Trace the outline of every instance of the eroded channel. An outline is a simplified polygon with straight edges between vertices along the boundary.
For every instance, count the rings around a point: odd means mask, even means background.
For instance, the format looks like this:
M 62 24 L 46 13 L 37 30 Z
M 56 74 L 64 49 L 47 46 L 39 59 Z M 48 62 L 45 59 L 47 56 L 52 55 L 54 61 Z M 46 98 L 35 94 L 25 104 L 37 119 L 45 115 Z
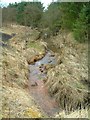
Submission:
M 56 65 L 57 61 L 54 55 L 51 51 L 48 51 L 44 57 L 44 58 L 36 62 L 35 63 L 35 64 L 30 65 L 30 75 L 29 80 L 30 78 L 30 94 L 32 95 L 36 102 L 40 107 L 43 112 L 49 117 L 54 117 L 55 114 L 60 110 L 58 106 L 58 103 L 56 102 L 54 98 L 53 98 L 49 95 L 47 87 L 45 86 L 45 82 L 44 82 L 47 78 L 47 74 L 45 70 L 46 65 L 48 67 L 49 65 L 53 66 L 51 65 Z
M 57 62 L 56 58 L 53 52 L 49 50 L 49 52 L 48 50 L 46 54 L 41 60 L 34 62 L 36 63 L 32 64 L 29 65 L 30 71 L 29 79 L 30 83 L 30 88 L 29 86 L 30 91 L 30 95 L 34 98 L 35 102 L 39 105 L 41 110 L 42 110 L 42 112 L 46 114 L 46 116 L 50 117 L 54 117 L 55 114 L 60 111 L 60 109 L 58 105 L 58 104 L 53 97 L 52 98 L 48 92 L 47 86 L 45 85 L 45 81 L 47 78 L 47 74 L 46 67 L 54 66 L 58 63 Z M 1 36 L 0 37 L 1 42 L 0 40 L 1 47 L 2 46 L 7 46 L 6 41 L 7 41 L 15 35 L 9 35 L 4 33 L 0 33 L 1 34 L 3 35 Z

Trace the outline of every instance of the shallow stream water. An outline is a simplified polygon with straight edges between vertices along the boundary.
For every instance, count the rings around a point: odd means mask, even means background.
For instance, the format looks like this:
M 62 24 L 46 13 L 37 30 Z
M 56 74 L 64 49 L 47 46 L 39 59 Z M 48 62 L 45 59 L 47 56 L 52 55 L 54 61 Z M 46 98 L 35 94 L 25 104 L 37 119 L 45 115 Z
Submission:
M 56 99 L 52 98 L 48 92 L 47 86 L 45 85 L 44 80 L 47 79 L 47 74 L 46 74 L 44 66 L 47 65 L 56 65 L 57 62 L 55 56 L 51 53 L 53 52 L 48 51 L 44 57 L 40 60 L 36 62 L 35 63 L 35 64 L 30 65 L 30 78 L 29 76 L 30 82 L 30 93 L 36 102 L 40 107 L 43 112 L 49 117 L 54 117 L 54 116 L 58 111 L 59 113 L 60 108 L 59 110 L 58 103 L 54 100 Z
M 60 109 L 58 105 L 58 104 L 53 97 L 52 98 L 48 92 L 47 86 L 45 84 L 44 80 L 48 79 L 47 78 L 47 73 L 45 69 L 45 66 L 51 65 L 55 66 L 57 63 L 56 57 L 55 57 L 53 52 L 49 50 L 50 51 L 47 51 L 46 55 L 40 60 L 34 63 L 35 64 L 31 64 L 29 65 L 30 71 L 29 78 L 29 82 L 30 88 L 29 86 L 30 91 L 30 95 L 34 98 L 35 102 L 40 106 L 40 108 L 45 115 L 49 117 L 54 117 L 55 114 L 60 111 Z M 0 46 L 7 46 L 6 42 L 14 36 L 12 35 L 13 36 L 4 33 L 0 33 Z M 51 47 L 51 48 L 55 48 L 53 47 L 55 46 Z M 51 44 L 50 46 L 52 46 Z M 5 42 L 2 42 L 3 41 Z

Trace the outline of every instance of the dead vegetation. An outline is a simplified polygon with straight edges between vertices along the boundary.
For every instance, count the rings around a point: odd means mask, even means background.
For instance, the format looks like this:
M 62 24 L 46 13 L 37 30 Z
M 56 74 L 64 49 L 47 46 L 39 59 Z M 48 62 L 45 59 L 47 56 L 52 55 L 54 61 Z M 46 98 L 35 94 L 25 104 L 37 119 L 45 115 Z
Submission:
M 3 89 L 2 112 L 1 112 L 4 118 L 17 117 L 42 117 L 42 114 L 38 108 L 38 107 L 31 97 L 28 93 L 28 63 L 32 63 L 39 59 L 40 59 L 44 56 L 45 52 L 46 43 L 40 42 L 34 38 L 33 37 L 33 32 L 30 28 L 22 26 L 12 26 L 12 27 L 5 30 L 6 33 L 8 33 L 12 34 L 12 32 L 17 34 L 10 40 L 9 44 L 10 48 L 2 48 L 2 54 L 0 66 L 0 70 L 2 74 L 2 87 Z M 65 32 L 66 33 L 62 32 L 64 33 L 49 39 L 53 40 L 52 41 L 54 46 L 56 46 L 58 50 L 57 58 L 58 60 L 58 65 L 57 65 L 53 67 L 47 66 L 45 66 L 48 71 L 47 74 L 48 79 L 44 81 L 47 86 L 49 92 L 52 97 L 55 97 L 56 101 L 58 102 L 60 107 L 64 111 L 63 115 L 60 111 L 60 113 L 55 116 L 57 117 L 65 117 L 67 118 L 72 116 L 76 111 L 76 117 L 77 115 L 77 109 L 82 110 L 82 117 L 87 117 L 87 113 L 85 116 L 83 111 L 88 107 L 88 101 L 90 100 L 89 95 L 90 92 L 87 85 L 83 82 L 85 81 L 89 82 L 88 77 L 88 64 L 87 60 L 88 58 L 87 49 L 87 45 L 85 44 L 77 44 L 77 42 L 74 42 L 72 35 Z M 74 111 L 73 113 L 71 112 Z M 68 115 L 70 114 L 71 116 Z
M 48 71 L 47 76 L 48 74 L 48 78 L 46 82 L 46 86 L 48 87 L 48 90 L 51 96 L 54 97 L 59 104 L 60 108 L 62 108 L 62 110 L 65 110 L 67 114 L 69 114 L 73 111 L 77 110 L 78 109 L 84 109 L 88 107 L 89 103 L 88 103 L 90 99 L 89 96 L 90 90 L 89 92 L 88 86 L 82 83 L 82 80 L 87 80 L 88 82 L 88 52 L 87 54 L 88 49 L 87 44 L 80 44 L 75 41 L 74 40 L 71 33 L 68 33 L 63 31 L 62 34 L 60 34 L 54 38 L 52 38 L 52 41 L 55 46 L 56 46 L 58 50 L 59 48 L 58 52 L 57 57 L 58 55 L 58 65 L 53 68 L 52 69 Z
M 3 47 L 1 53 L 1 57 L 0 67 L 1 73 L 2 79 L 1 77 L 2 83 L 2 99 L 2 111 L 0 112 L 0 116 L 3 116 L 3 118 L 30 118 L 42 117 L 43 116 L 38 107 L 29 93 L 29 72 L 28 61 L 29 60 L 30 62 L 31 58 L 41 55 L 45 52 L 44 46 L 40 46 L 40 42 L 39 45 L 41 48 L 42 49 L 38 49 L 38 47 L 36 47 L 32 46 L 27 47 L 27 46 L 25 43 L 27 36 L 25 38 L 26 30 L 28 35 L 29 32 L 30 34 L 30 28 L 21 26 L 13 26 L 9 28 L 6 28 L 6 33 L 13 31 L 12 32 L 16 33 L 16 36 L 9 40 L 8 47 Z M 29 42 L 33 40 L 32 39 L 31 40 L 29 34 L 28 37 Z M 38 46 L 38 42 L 37 45 Z M 28 60 L 26 59 L 28 58 Z M 4 30 L 3 31 L 4 33 Z M 34 46 L 34 43 L 33 44 Z M 29 59 L 28 57 L 29 56 Z

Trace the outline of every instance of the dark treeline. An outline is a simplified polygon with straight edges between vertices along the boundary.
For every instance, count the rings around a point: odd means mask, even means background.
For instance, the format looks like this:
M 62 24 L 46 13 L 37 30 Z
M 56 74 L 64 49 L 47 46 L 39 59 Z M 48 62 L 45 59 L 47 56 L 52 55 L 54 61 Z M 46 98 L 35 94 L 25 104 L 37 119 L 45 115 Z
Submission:
M 58 35 L 57 34 L 61 28 L 62 29 L 69 30 L 73 32 L 75 39 L 79 41 L 80 42 L 84 42 L 88 40 L 88 29 L 90 26 L 89 19 L 90 21 L 90 3 L 88 2 L 80 3 L 73 2 L 69 3 L 53 2 L 48 6 L 47 10 L 44 10 L 43 4 L 40 2 L 25 2 L 17 3 L 15 2 L 14 4 L 10 4 L 6 7 L 2 8 L 2 16 L 3 24 L 14 23 L 21 24 L 19 25 L 31 26 L 32 28 L 36 28 L 36 27 L 41 30 L 46 30 L 48 34 L 54 35 Z

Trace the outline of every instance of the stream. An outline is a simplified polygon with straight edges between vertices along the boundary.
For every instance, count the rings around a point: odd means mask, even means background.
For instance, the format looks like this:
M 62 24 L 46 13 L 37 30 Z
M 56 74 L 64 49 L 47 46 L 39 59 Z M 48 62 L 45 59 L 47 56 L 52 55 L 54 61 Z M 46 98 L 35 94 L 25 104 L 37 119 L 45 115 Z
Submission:
M 47 79 L 47 72 L 45 66 L 50 66 L 48 65 L 54 66 L 58 63 L 57 62 L 56 58 L 54 54 L 51 50 L 53 49 L 55 50 L 57 49 L 53 46 L 55 45 L 49 44 L 48 48 L 50 49 L 46 52 L 46 54 L 42 59 L 37 61 L 33 64 L 30 64 L 29 67 L 30 71 L 29 78 L 29 86 L 30 94 L 34 99 L 36 103 L 37 103 L 41 110 L 46 116 L 50 117 L 54 117 L 56 113 L 60 111 L 60 109 L 58 105 L 58 104 L 53 97 L 51 97 L 45 84 L 45 80 Z M 7 47 L 7 41 L 12 38 L 15 34 L 11 35 L 10 35 L 3 33 L 0 32 L 0 46 Z
M 45 85 L 44 80 L 47 79 L 47 75 L 45 71 L 45 66 L 48 65 L 56 65 L 57 62 L 55 57 L 52 52 L 53 51 L 48 51 L 44 57 L 40 60 L 36 62 L 34 63 L 36 64 L 29 65 L 30 69 L 30 74 L 29 78 L 30 82 L 30 93 L 31 95 L 39 106 L 40 106 L 41 110 L 49 117 L 54 117 L 55 114 L 60 111 L 60 108 L 58 107 L 58 103 L 56 102 L 54 98 L 53 98 L 49 95 L 47 87 Z

